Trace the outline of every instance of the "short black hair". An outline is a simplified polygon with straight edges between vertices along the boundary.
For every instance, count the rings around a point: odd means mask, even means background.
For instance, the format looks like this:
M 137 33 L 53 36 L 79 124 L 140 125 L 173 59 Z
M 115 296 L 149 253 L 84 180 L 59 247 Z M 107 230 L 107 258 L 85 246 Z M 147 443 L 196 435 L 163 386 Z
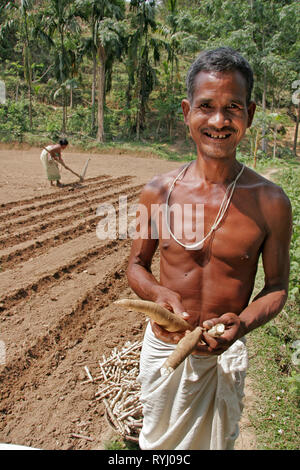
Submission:
M 59 142 L 60 145 L 63 146 L 67 146 L 68 144 L 68 140 L 64 138 L 65 139 L 60 139 Z
M 251 67 L 247 60 L 237 51 L 229 47 L 221 47 L 201 52 L 199 55 L 190 67 L 187 75 L 186 82 L 188 98 L 191 102 L 193 100 L 195 79 L 199 72 L 203 71 L 210 72 L 214 71 L 215 72 L 238 71 L 242 74 L 246 81 L 247 89 L 247 105 L 250 102 L 254 79 L 253 78 L 253 72 Z

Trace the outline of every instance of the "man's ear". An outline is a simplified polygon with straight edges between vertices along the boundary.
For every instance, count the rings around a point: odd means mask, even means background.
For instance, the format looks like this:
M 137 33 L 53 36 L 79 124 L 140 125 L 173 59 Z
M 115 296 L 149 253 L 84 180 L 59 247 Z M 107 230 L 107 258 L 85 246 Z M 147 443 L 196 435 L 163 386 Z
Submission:
M 185 99 L 183 99 L 181 103 L 181 105 L 184 117 L 184 121 L 186 125 L 189 125 L 189 114 L 191 107 L 189 100 Z
M 248 122 L 247 127 L 249 128 L 251 126 L 255 112 L 256 108 L 256 103 L 253 101 L 251 101 L 248 106 L 247 111 L 248 109 Z

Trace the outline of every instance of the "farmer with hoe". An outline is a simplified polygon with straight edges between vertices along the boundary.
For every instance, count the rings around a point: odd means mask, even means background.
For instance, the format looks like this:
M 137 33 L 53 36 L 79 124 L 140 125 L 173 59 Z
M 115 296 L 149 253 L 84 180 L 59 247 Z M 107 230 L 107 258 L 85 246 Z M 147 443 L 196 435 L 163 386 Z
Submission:
M 161 367 L 186 332 L 170 332 L 152 320 L 147 324 L 141 355 L 139 377 L 144 418 L 139 444 L 141 449 L 197 450 L 202 449 L 232 450 L 239 431 L 238 423 L 241 416 L 244 381 L 247 365 L 245 335 L 274 318 L 282 309 L 287 299 L 289 271 L 289 247 L 292 227 L 290 202 L 282 189 L 239 162 L 236 158 L 237 147 L 252 122 L 256 105 L 251 99 L 253 76 L 250 64 L 237 52 L 227 46 L 201 53 L 190 68 L 187 78 L 187 98 L 182 101 L 184 120 L 196 145 L 197 159 L 169 173 L 154 177 L 142 190 L 139 206 L 146 208 L 147 217 L 141 218 L 138 235 L 133 241 L 127 274 L 130 286 L 141 299 L 154 302 L 186 320 L 194 330 L 198 325 L 204 328 L 201 339 L 191 354 L 169 375 L 161 376 Z M 263 289 L 250 301 L 260 255 L 262 255 L 265 283 Z M 151 271 L 152 259 L 158 247 L 160 252 L 160 280 L 156 279 Z M 212 337 L 205 331 L 218 323 L 226 325 L 222 336 Z M 181 216 L 176 218 L 174 207 L 181 208 Z M 184 230 L 178 233 L 178 227 L 183 220 Z
M 50 145 L 44 148 L 41 154 L 40 158 L 44 167 L 46 174 L 51 186 L 53 186 L 55 180 L 58 187 L 62 187 L 63 186 L 60 181 L 61 177 L 58 164 L 59 163 L 66 169 L 72 173 L 76 176 L 82 181 L 81 176 L 75 172 L 65 164 L 62 158 L 61 153 L 68 145 L 67 139 L 61 139 L 58 144 Z

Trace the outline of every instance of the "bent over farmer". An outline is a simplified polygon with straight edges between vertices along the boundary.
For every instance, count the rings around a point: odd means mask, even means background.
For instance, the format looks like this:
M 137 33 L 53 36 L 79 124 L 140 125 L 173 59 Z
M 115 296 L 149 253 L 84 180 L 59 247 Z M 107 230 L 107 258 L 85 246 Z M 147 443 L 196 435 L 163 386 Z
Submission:
M 53 186 L 55 181 L 57 186 L 61 187 L 62 185 L 60 181 L 61 177 L 59 169 L 58 163 L 71 172 L 81 180 L 82 180 L 81 176 L 75 172 L 65 164 L 62 158 L 61 153 L 68 145 L 67 139 L 61 139 L 58 144 L 50 145 L 44 148 L 41 154 L 40 158 L 45 170 L 47 178 L 50 182 L 50 185 Z
M 256 105 L 251 99 L 253 75 L 250 65 L 239 53 L 229 48 L 222 47 L 201 53 L 190 68 L 187 78 L 187 98 L 182 101 L 184 120 L 196 145 L 197 159 L 169 173 L 154 177 L 143 189 L 139 204 L 145 208 L 147 216 L 141 219 L 139 232 L 133 243 L 127 273 L 130 286 L 140 298 L 156 302 L 190 323 L 192 329 L 199 325 L 207 329 L 219 323 L 225 324 L 225 333 L 215 338 L 204 332 L 195 350 L 170 375 L 162 376 L 159 370 L 185 332 L 171 333 L 151 320 L 146 329 L 141 353 L 139 377 L 144 418 L 139 443 L 141 449 L 195 450 L 206 449 L 224 450 L 233 448 L 238 435 L 247 362 L 245 335 L 274 318 L 282 309 L 287 299 L 289 271 L 289 246 L 291 234 L 291 209 L 289 200 L 281 188 L 242 164 L 236 158 L 237 147 L 252 122 Z M 250 303 L 260 254 L 262 258 L 265 279 L 265 286 Z M 160 278 L 156 279 L 151 271 L 152 259 L 158 247 L 160 254 Z

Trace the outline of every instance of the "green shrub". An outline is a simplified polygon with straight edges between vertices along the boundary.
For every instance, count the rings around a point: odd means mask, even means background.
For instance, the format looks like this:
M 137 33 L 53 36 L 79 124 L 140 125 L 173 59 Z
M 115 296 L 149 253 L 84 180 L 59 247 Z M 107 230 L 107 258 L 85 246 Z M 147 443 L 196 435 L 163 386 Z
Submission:
M 16 102 L 11 100 L 7 100 L 5 104 L 0 105 L 0 138 L 2 142 L 8 142 L 14 140 L 22 142 L 24 133 L 28 131 L 29 129 L 28 104 L 26 100 Z
M 88 108 L 81 105 L 79 105 L 74 108 L 68 111 L 68 121 L 67 123 L 68 127 L 68 131 L 72 133 L 76 133 L 91 134 L 91 109 L 89 106 Z

